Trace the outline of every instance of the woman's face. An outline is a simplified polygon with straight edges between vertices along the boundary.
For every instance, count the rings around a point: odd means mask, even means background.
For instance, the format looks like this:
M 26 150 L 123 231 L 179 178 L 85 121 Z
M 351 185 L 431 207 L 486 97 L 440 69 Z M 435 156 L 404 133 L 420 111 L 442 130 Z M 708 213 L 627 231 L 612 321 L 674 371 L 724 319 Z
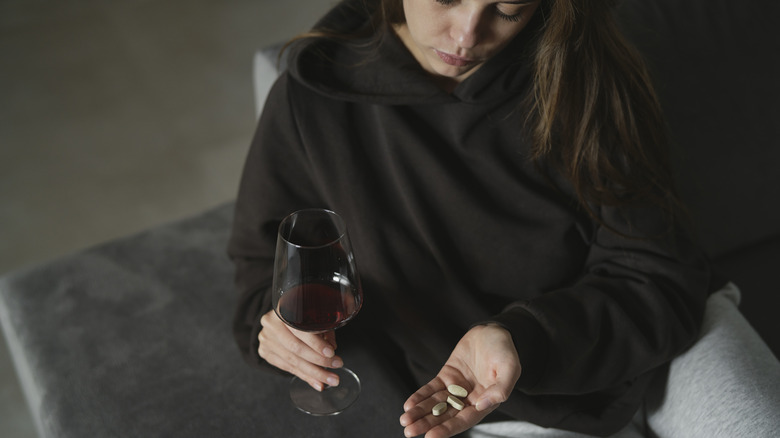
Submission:
M 402 0 L 406 22 L 395 27 L 398 35 L 426 71 L 443 79 L 449 79 L 450 83 L 458 83 L 474 72 L 485 62 L 507 45 L 528 23 L 539 5 L 539 0 Z

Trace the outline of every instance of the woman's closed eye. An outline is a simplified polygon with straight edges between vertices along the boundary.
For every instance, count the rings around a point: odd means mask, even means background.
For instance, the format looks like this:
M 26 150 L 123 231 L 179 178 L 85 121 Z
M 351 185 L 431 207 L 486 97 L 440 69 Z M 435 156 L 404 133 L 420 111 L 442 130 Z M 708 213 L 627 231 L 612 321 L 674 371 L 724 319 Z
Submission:
M 523 17 L 528 7 L 535 3 L 532 1 L 523 1 L 519 0 L 517 1 L 513 1 L 499 2 L 495 4 L 495 10 L 498 17 L 511 22 L 519 22 Z
M 498 2 L 493 5 L 494 11 L 497 17 L 510 22 L 518 22 L 522 19 L 523 13 L 523 8 L 531 3 L 530 1 L 510 1 L 506 2 Z M 458 0 L 433 0 L 444 6 L 453 6 L 460 1 Z
M 510 13 L 503 11 L 501 5 L 502 4 L 497 4 L 495 10 L 498 17 L 504 20 L 512 22 L 519 22 L 523 16 L 522 9 L 518 9 L 516 5 L 512 5 L 512 8 L 516 10 Z

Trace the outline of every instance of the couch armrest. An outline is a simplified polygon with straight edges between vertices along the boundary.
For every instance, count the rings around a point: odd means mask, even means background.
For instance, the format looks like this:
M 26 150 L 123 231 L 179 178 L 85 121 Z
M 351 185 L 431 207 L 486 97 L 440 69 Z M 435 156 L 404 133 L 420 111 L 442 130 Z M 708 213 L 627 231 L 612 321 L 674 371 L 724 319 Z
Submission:
M 293 408 L 288 395 L 289 378 L 258 372 L 244 363 L 233 341 L 230 322 L 236 298 L 232 281 L 233 267 L 224 252 L 232 218 L 232 203 L 188 219 L 156 228 L 24 270 L 13 272 L 0 279 L 0 318 L 35 421 L 42 437 L 199 437 L 282 436 L 332 438 L 348 436 L 397 437 L 403 433 L 398 421 L 404 399 L 410 394 L 409 386 L 389 368 L 381 350 L 358 345 L 359 331 L 348 326 L 340 330 L 339 353 L 361 379 L 364 389 L 356 405 L 336 417 L 311 417 Z
M 742 291 L 743 297 L 740 307 L 741 311 L 767 344 L 776 356 L 780 356 L 780 330 L 777 323 L 776 307 L 780 300 L 780 286 L 777 281 L 776 274 L 777 269 L 780 265 L 780 234 L 772 238 L 751 246 L 734 251 L 713 260 L 713 266 L 719 273 L 733 281 Z
M 659 438 L 758 437 L 775 436 L 780 426 L 780 363 L 737 309 L 741 294 L 735 284 L 731 283 L 708 299 L 701 336 L 694 346 L 671 363 L 668 376 L 661 376 L 648 401 L 648 423 Z

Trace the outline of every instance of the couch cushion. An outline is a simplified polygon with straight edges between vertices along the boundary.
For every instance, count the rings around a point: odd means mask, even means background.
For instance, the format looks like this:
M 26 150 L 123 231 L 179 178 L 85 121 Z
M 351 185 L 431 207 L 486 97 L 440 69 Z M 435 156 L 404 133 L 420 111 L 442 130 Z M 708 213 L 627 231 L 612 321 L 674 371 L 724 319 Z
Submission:
M 697 231 L 710 255 L 716 258 L 780 234 L 780 173 L 776 170 L 780 159 L 780 61 L 780 35 L 774 22 L 780 11 L 780 2 L 713 0 L 688 1 L 672 0 L 626 0 L 621 2 L 620 15 L 626 31 L 648 59 L 654 74 L 673 136 L 675 161 L 681 192 L 690 208 Z
M 735 251 L 726 256 L 719 258 L 715 263 L 715 267 L 718 271 L 738 285 L 743 292 L 743 299 L 740 306 L 742 312 L 772 350 L 776 356 L 780 357 L 780 332 L 778 328 L 776 310 L 780 304 L 780 288 L 777 284 L 776 272 L 780 264 L 780 237 L 773 240 L 769 240 L 740 251 Z
M 780 260 L 780 247 L 768 243 L 780 241 L 780 173 L 776 168 L 780 160 L 780 61 L 780 35 L 773 21 L 780 12 L 780 2 L 711 0 L 625 0 L 620 3 L 619 16 L 627 34 L 648 60 L 655 79 L 672 135 L 674 164 L 681 194 L 690 210 L 693 227 L 718 272 L 736 283 L 743 291 L 745 298 L 742 310 L 776 353 L 780 355 L 780 340 L 772 313 L 780 304 L 780 295 L 773 293 L 776 261 Z

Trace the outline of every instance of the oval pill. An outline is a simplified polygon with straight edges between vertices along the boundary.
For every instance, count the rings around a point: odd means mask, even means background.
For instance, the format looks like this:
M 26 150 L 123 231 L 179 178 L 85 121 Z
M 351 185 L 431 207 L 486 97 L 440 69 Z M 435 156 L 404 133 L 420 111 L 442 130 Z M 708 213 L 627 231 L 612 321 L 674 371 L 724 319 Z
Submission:
M 446 412 L 447 408 L 447 403 L 443 402 L 440 402 L 433 407 L 432 412 L 434 416 L 438 416 Z
M 449 395 L 447 399 L 447 403 L 457 410 L 462 410 L 465 406 L 464 402 L 457 398 L 451 395 Z
M 465 388 L 455 384 L 450 384 L 452 385 L 448 385 L 447 389 L 449 393 L 453 395 L 461 398 L 465 398 L 468 394 L 468 393 Z

